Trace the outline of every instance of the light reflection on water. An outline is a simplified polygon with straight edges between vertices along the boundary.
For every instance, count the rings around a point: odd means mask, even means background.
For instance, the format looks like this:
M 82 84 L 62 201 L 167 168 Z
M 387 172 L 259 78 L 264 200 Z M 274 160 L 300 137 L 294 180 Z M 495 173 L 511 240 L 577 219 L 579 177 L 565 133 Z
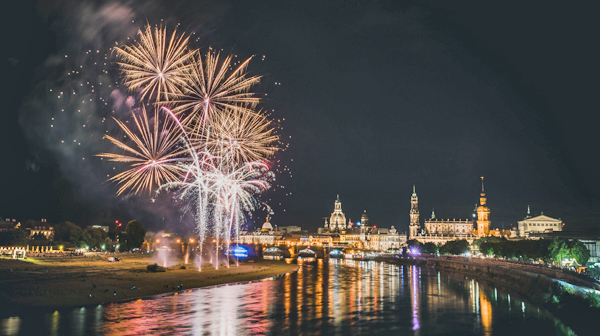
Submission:
M 392 334 L 415 335 L 459 334 L 464 335 L 528 335 L 532 334 L 561 335 L 573 333 L 545 311 L 491 285 L 453 273 L 439 272 L 431 268 L 412 266 L 397 266 L 384 263 L 334 259 L 327 262 L 320 260 L 300 261 L 299 271 L 273 280 L 202 289 L 151 299 L 49 312 L 32 312 L 0 319 L 0 335 L 125 335 L 154 334 L 235 335 L 258 334 L 282 335 L 295 334 Z

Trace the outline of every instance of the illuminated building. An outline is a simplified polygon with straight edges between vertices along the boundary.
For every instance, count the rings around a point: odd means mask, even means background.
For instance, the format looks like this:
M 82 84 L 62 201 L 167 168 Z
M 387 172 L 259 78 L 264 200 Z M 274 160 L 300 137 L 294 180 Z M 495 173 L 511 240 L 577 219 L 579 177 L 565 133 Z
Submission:
M 104 231 L 108 233 L 109 231 L 109 226 L 93 225 L 89 225 L 91 226 L 87 226 L 87 228 L 95 229 L 99 229 Z
M 484 237 L 489 235 L 489 229 L 491 222 L 489 219 L 490 209 L 486 205 L 486 199 L 484 189 L 484 185 L 483 181 L 484 177 L 482 175 L 482 191 L 480 195 L 480 204 L 477 208 L 477 231 L 473 233 L 479 237 Z
M 265 222 L 262 226 L 260 230 L 250 231 L 243 230 L 239 234 L 238 243 L 245 244 L 273 244 L 277 241 L 280 241 L 283 237 L 282 232 L 273 230 L 273 227 L 269 220 L 271 218 L 267 217 Z
M 339 232 L 346 229 L 346 219 L 345 215 L 342 211 L 341 202 L 339 198 L 339 193 L 336 200 L 334 204 L 334 211 L 331 215 L 328 223 L 326 219 L 325 224 L 325 228 L 324 232 Z
M 410 222 L 409 227 L 409 239 L 415 239 L 419 233 L 420 225 L 420 218 L 419 220 L 420 214 L 418 208 L 418 196 L 417 196 L 415 187 L 413 184 L 413 192 L 411 198 Z
M 46 222 L 46 219 L 42 219 L 40 223 L 37 223 L 33 225 L 30 232 L 30 236 L 35 236 L 33 235 L 39 234 L 44 236 L 49 240 L 53 240 L 54 236 L 54 227 Z
M 370 228 L 366 236 L 366 248 L 374 250 L 383 251 L 390 249 L 399 249 L 405 245 L 407 240 L 406 234 L 399 234 L 393 225 L 390 229 L 384 228 Z
M 452 240 L 464 239 L 471 243 L 479 237 L 489 236 L 491 232 L 496 236 L 511 235 L 511 230 L 496 230 L 490 232 L 489 227 L 491 223 L 489 217 L 491 209 L 487 208 L 482 176 L 482 191 L 480 195 L 480 204 L 476 209 L 477 215 L 477 219 L 475 223 L 468 219 L 444 219 L 436 218 L 434 210 L 430 218 L 425 220 L 423 230 L 421 227 L 419 218 L 418 199 L 414 185 L 411 201 L 409 232 L 409 239 L 415 239 L 422 243 L 426 243 L 430 242 L 440 245 Z M 476 222 L 477 228 L 473 228 Z
M 563 223 L 561 219 L 555 219 L 550 217 L 543 214 L 543 211 L 540 216 L 532 217 L 530 215 L 530 210 L 528 206 L 528 215 L 522 220 L 518 222 L 518 233 L 520 237 L 528 237 L 532 233 L 540 233 L 558 231 L 562 231 Z
M 342 212 L 341 203 L 338 196 L 334 205 L 334 211 L 329 218 L 329 222 L 325 220 L 324 228 L 319 228 L 318 233 L 320 235 L 332 237 L 331 241 L 337 241 L 339 236 L 339 242 L 358 248 L 364 248 L 378 250 L 386 250 L 390 248 L 399 248 L 405 245 L 407 238 L 406 234 L 399 234 L 393 226 L 389 229 L 385 228 L 377 228 L 374 226 L 369 226 L 369 218 L 365 209 L 360 220 L 354 227 L 350 221 L 346 222 L 345 214 Z
M 316 234 L 318 235 L 301 236 L 299 240 L 300 244 L 313 245 L 330 245 L 333 241 L 333 237 L 330 235 L 320 235 Z
M 261 232 L 269 232 L 273 231 L 273 227 L 269 221 L 269 217 L 267 215 L 266 220 L 266 221 L 263 225 L 261 229 Z
M 381 251 L 393 248 L 398 249 L 405 245 L 407 238 L 406 234 L 398 233 L 393 225 L 390 229 L 384 228 L 378 228 L 375 226 L 368 226 L 369 220 L 365 209 L 361 218 L 361 222 L 356 224 L 356 226 L 348 225 L 348 228 L 339 232 L 339 241 L 342 243 L 346 243 L 350 246 Z

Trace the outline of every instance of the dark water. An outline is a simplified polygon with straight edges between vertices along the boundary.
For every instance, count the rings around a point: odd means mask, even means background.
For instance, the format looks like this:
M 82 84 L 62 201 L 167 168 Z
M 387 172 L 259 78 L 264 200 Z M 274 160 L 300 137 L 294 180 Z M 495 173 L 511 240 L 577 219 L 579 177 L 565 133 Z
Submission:
M 301 263 L 299 271 L 274 279 L 245 284 L 195 290 L 181 294 L 123 303 L 48 312 L 27 312 L 0 320 L 0 335 L 147 335 L 151 334 L 236 335 L 258 334 L 279 335 L 501 335 L 571 335 L 572 331 L 544 310 L 521 299 L 513 293 L 454 273 L 439 272 L 431 268 L 412 266 L 399 266 L 376 262 L 364 262 L 345 260 L 333 260 L 329 262 Z

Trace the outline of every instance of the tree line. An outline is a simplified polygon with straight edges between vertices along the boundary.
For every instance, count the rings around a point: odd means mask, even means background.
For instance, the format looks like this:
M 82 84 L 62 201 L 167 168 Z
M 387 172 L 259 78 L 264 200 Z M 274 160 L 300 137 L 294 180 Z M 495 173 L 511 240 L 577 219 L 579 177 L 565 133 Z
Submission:
M 54 229 L 54 236 L 52 241 L 42 234 L 35 234 L 30 237 L 28 233 L 25 229 L 19 228 L 0 232 L 0 246 L 54 246 L 56 250 L 61 246 L 66 249 L 69 248 L 78 248 L 99 249 L 110 251 L 128 251 L 142 246 L 146 231 L 140 222 L 136 220 L 132 220 L 127 225 L 123 231 L 118 227 L 108 232 L 98 228 L 84 228 L 74 223 L 67 221 L 52 225 Z M 27 222 L 30 225 L 37 223 L 31 223 Z
M 415 240 L 409 240 L 407 243 L 410 248 L 415 248 L 422 253 L 434 254 L 439 253 L 458 255 L 465 254 L 473 249 L 477 249 L 484 255 L 492 255 L 508 259 L 531 260 L 541 260 L 547 262 L 561 263 L 565 260 L 574 258 L 579 265 L 585 265 L 590 257 L 589 251 L 581 241 L 562 239 L 557 237 L 552 240 L 523 240 L 509 241 L 504 238 L 492 237 L 486 237 L 475 240 L 472 245 L 465 240 L 457 240 L 449 241 L 442 245 L 437 245 L 431 242 L 423 244 Z

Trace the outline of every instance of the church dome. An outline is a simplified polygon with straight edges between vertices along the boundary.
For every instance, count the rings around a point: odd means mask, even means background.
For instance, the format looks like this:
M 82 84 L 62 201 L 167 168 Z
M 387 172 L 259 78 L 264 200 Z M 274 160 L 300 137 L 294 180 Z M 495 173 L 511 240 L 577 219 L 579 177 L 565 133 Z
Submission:
M 273 227 L 269 221 L 269 217 L 267 217 L 266 220 L 267 221 L 263 224 L 262 229 L 261 231 L 264 232 L 272 231 L 273 229 Z
M 335 226 L 345 225 L 345 216 L 343 213 L 339 213 L 333 212 L 330 218 L 330 225 Z
M 341 205 L 341 201 L 339 199 L 339 195 L 338 195 L 334 205 L 335 206 L 334 211 L 331 215 L 330 218 L 329 224 L 330 228 L 332 231 L 344 229 L 346 226 L 346 220 L 345 215 L 342 211 Z

